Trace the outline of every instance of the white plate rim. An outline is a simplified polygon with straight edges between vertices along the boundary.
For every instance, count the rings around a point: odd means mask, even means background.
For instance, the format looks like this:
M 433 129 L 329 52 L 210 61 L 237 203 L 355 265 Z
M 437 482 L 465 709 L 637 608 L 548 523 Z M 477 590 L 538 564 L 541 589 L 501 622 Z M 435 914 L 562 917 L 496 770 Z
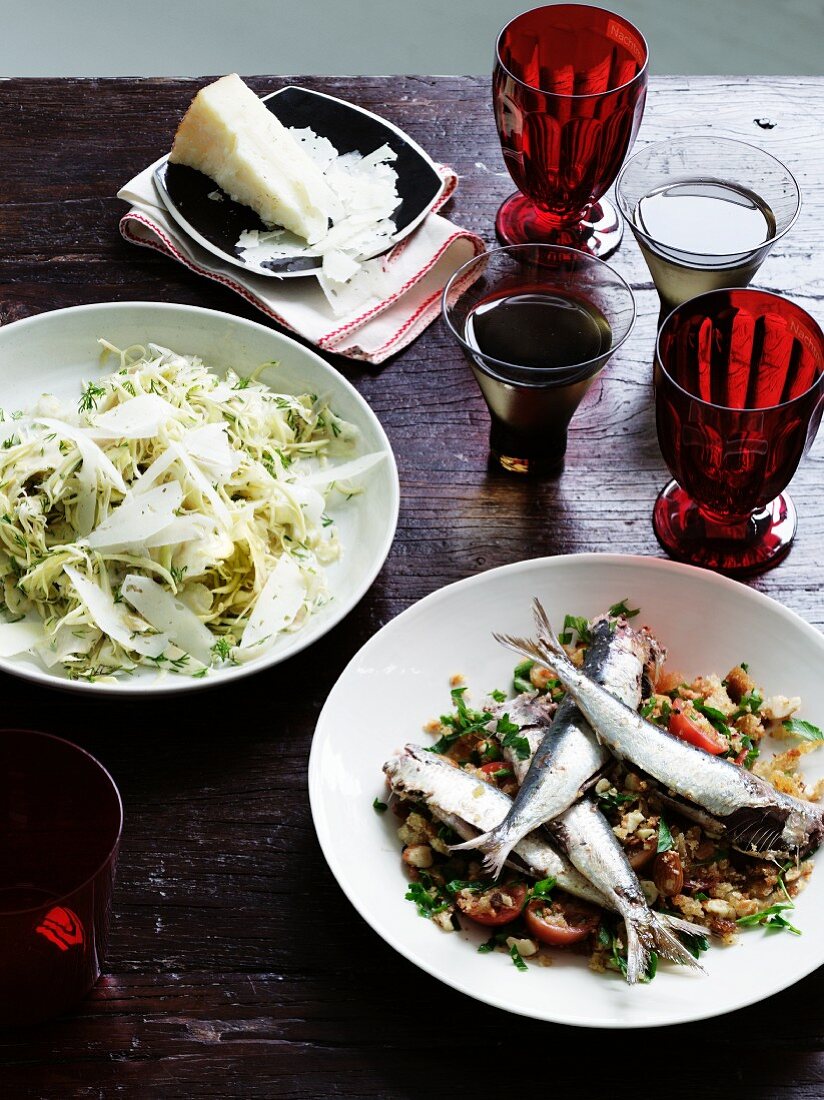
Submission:
M 14 664 L 13 659 L 0 658 L 0 671 L 61 691 L 101 695 L 138 696 L 184 693 L 222 686 L 281 664 L 317 642 L 342 621 L 359 603 L 372 585 L 386 561 L 394 541 L 400 510 L 400 484 L 396 458 L 383 426 L 369 404 L 350 381 L 319 354 L 286 334 L 262 324 L 231 313 L 185 303 L 142 301 L 117 301 L 85 304 L 46 311 L 11 322 L 0 329 L 0 341 L 5 332 L 34 326 L 43 318 L 61 314 L 65 316 L 100 310 L 116 312 L 121 309 L 172 312 L 183 310 L 193 316 L 219 317 L 229 323 L 252 328 L 293 346 L 328 372 L 355 403 L 378 437 L 387 456 L 386 462 L 390 473 L 390 496 L 387 502 L 388 520 L 383 540 L 373 563 L 349 598 L 334 607 L 319 632 L 304 638 L 301 631 L 291 636 L 296 642 L 287 649 L 248 663 L 221 669 L 218 674 L 198 679 L 185 676 L 169 676 L 151 684 L 125 680 L 112 684 L 108 683 L 64 680 L 32 666 Z
M 324 811 L 320 758 L 323 744 L 326 739 L 325 724 L 329 719 L 338 685 L 348 673 L 367 657 L 384 632 L 413 621 L 456 590 L 481 586 L 492 577 L 553 567 L 553 563 L 630 564 L 674 574 L 699 576 L 723 589 L 743 593 L 757 605 L 768 607 L 799 629 L 824 658 L 824 636 L 799 615 L 771 597 L 729 577 L 688 564 L 644 555 L 587 552 L 521 560 L 491 569 L 448 584 L 417 601 L 386 624 L 366 642 L 347 664 L 330 692 L 318 718 L 311 747 L 308 771 L 308 787 L 311 813 L 319 844 L 327 864 L 343 893 L 367 924 L 404 958 L 446 985 L 471 998 L 519 1016 L 550 1023 L 602 1030 L 630 1030 L 676 1026 L 722 1016 L 760 1002 L 795 985 L 821 966 L 823 960 L 813 960 L 789 981 L 768 980 L 752 995 L 743 996 L 735 1005 L 717 1009 L 710 1007 L 684 1011 L 678 1018 L 643 1023 L 625 1022 L 612 1016 L 585 1021 L 550 1010 L 537 1014 L 504 996 L 482 995 L 468 984 L 430 964 L 425 956 L 406 946 L 395 930 L 365 910 L 358 902 L 356 883 L 334 849 L 334 836 Z M 381 766 L 376 764 L 376 777 Z
M 335 96 L 299 85 L 290 84 L 261 97 L 261 102 L 265 102 L 289 90 L 302 91 L 312 95 L 334 101 L 375 120 L 393 132 L 418 153 L 440 179 L 439 188 L 433 197 L 416 218 L 400 231 L 390 237 L 391 244 L 362 257 L 367 260 L 386 254 L 412 233 L 438 204 L 444 194 L 446 182 L 436 163 L 423 148 L 406 133 L 390 121 L 365 108 Z M 166 210 L 189 237 L 212 254 L 248 273 L 278 279 L 285 279 L 316 276 L 320 267 L 291 271 L 277 272 L 253 268 L 243 260 L 220 249 L 199 233 L 176 207 L 159 176 L 159 169 L 169 160 L 169 154 L 165 154 L 150 166 L 153 182 Z

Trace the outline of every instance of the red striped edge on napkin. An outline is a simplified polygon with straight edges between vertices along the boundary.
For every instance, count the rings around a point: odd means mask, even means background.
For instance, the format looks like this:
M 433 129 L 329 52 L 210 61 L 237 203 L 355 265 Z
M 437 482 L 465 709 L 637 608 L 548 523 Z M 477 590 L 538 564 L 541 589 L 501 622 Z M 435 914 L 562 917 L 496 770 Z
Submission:
M 434 208 L 418 228 L 382 258 L 382 293 L 348 315 L 336 317 L 315 279 L 311 277 L 279 280 L 247 273 L 224 261 L 189 238 L 165 209 L 152 181 L 153 164 L 123 188 L 118 196 L 131 203 L 131 209 L 119 221 L 123 238 L 141 247 L 149 247 L 183 264 L 189 269 L 236 292 L 278 324 L 298 334 L 325 351 L 378 364 L 408 345 L 438 316 L 443 288 L 457 269 L 486 249 L 479 236 L 456 226 L 438 213 L 454 192 L 459 178 L 450 168 L 440 167 L 446 186 Z

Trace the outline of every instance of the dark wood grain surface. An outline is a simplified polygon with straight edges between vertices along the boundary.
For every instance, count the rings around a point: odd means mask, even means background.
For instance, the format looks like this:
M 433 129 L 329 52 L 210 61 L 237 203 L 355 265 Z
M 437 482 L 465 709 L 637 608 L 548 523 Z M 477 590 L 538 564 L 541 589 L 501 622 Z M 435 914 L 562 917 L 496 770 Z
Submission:
M 310 820 L 305 776 L 312 730 L 327 693 L 347 661 L 377 629 L 415 601 L 448 582 L 521 558 L 594 550 L 660 555 L 650 524 L 650 506 L 667 475 L 657 449 L 650 399 L 650 364 L 658 302 L 634 242 L 626 237 L 613 262 L 637 291 L 640 321 L 574 420 L 564 477 L 542 484 L 519 482 L 486 468 L 487 413 L 461 356 L 439 323 L 380 370 L 337 360 L 380 416 L 397 454 L 403 493 L 397 541 L 377 582 L 349 618 L 309 651 L 232 689 L 213 689 L 194 700 L 113 704 L 69 697 L 1 677 L 2 722 L 60 732 L 89 748 L 110 768 L 122 791 L 127 819 L 106 977 L 73 1015 L 39 1028 L 0 1033 L 0 1093 L 6 1096 L 139 1096 L 403 1097 L 551 1095 L 809 1098 L 824 1096 L 822 973 L 751 1009 L 705 1023 L 633 1036 L 582 1031 L 513 1018 L 443 987 L 390 950 L 349 907 L 324 864 Z M 78 303 L 135 299 L 197 303 L 261 320 L 241 299 L 153 253 L 125 244 L 118 233 L 117 187 L 163 152 L 198 83 L 166 80 L 0 81 L 0 323 Z M 824 322 L 824 131 L 824 80 L 792 78 L 672 78 L 653 79 L 640 143 L 691 130 L 738 136 L 776 152 L 798 176 L 805 202 L 798 224 L 766 261 L 756 285 L 787 294 Z M 382 113 L 459 172 L 462 182 L 447 214 L 492 242 L 494 210 L 512 188 L 501 160 L 485 81 L 467 77 L 303 80 Z M 824 500 L 821 490 L 824 443 L 808 455 L 791 488 L 799 511 L 799 536 L 787 561 L 752 583 L 822 628 L 821 576 Z M 249 81 L 260 93 L 280 87 L 285 77 Z

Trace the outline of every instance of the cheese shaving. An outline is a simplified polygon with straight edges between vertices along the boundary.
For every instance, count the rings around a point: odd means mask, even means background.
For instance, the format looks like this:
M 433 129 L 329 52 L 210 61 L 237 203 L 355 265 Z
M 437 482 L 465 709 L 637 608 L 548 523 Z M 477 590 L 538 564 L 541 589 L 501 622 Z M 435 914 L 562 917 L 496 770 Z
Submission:
M 305 257 L 320 258 L 319 283 L 335 315 L 340 316 L 379 296 L 378 280 L 382 270 L 380 263 L 366 261 L 391 247 L 396 228 L 392 217 L 400 202 L 397 187 L 397 173 L 392 166 L 397 154 L 386 144 L 366 156 L 356 152 L 339 154 L 333 143 L 306 128 L 289 132 L 321 171 L 334 200 L 330 213 L 330 225 L 325 236 L 312 244 L 282 228 L 267 232 L 252 230 L 242 232 L 236 244 L 237 252 L 251 268 L 267 271 L 267 263 Z
M 16 414 L 0 425 L 0 659 L 29 655 L 75 679 L 111 681 L 145 664 L 184 675 L 205 676 L 213 666 L 255 660 L 288 632 L 296 631 L 330 599 L 324 569 L 342 554 L 335 523 L 325 513 L 327 498 L 337 491 L 354 494 L 385 453 L 348 457 L 357 452 L 358 434 L 316 394 L 280 394 L 231 370 L 220 380 L 200 360 L 152 344 L 120 350 L 101 340 L 106 351 L 119 357 L 119 369 L 85 388 L 77 412 L 44 395 L 31 415 Z

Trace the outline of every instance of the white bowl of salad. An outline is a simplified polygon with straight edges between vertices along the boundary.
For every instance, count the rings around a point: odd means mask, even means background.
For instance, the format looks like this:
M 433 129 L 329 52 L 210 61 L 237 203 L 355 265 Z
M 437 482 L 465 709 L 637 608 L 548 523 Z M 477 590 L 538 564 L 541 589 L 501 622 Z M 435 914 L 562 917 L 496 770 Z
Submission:
M 398 475 L 390 444 L 377 418 L 353 386 L 318 355 L 261 324 L 198 307 L 156 303 L 104 303 L 53 311 L 0 328 L 0 668 L 26 678 L 76 690 L 125 693 L 191 690 L 271 666 L 303 649 L 339 622 L 366 592 L 385 560 L 394 537 L 399 505 Z

